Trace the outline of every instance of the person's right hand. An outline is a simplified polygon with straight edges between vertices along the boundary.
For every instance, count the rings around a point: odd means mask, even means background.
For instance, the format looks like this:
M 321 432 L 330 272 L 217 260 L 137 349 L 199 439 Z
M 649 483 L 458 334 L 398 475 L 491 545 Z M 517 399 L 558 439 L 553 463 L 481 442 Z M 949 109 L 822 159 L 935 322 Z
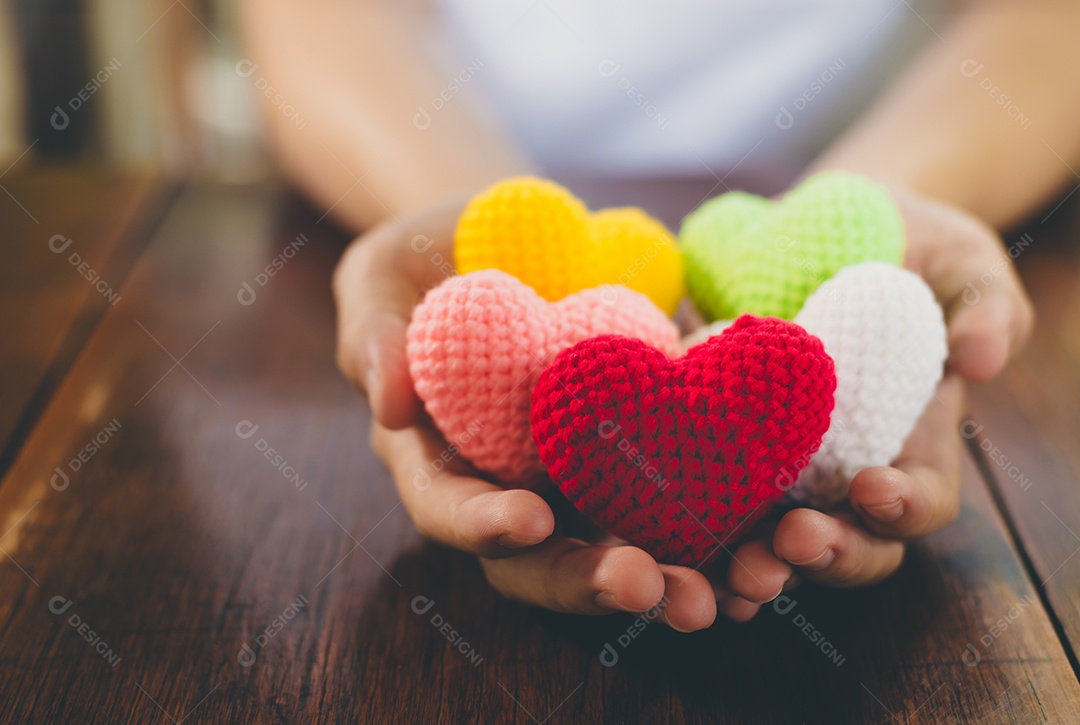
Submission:
M 424 415 L 409 374 L 404 338 L 411 314 L 424 293 L 453 273 L 453 231 L 464 202 L 458 201 L 404 219 L 383 224 L 357 239 L 344 254 L 334 275 L 333 288 L 338 314 L 337 360 L 346 377 L 366 391 L 374 417 L 372 446 L 391 471 L 403 503 L 423 536 L 479 556 L 488 580 L 504 596 L 556 611 L 585 614 L 606 614 L 614 611 L 645 612 L 667 598 L 660 619 L 681 632 L 702 629 L 714 622 L 717 609 L 713 588 L 702 572 L 687 567 L 659 564 L 641 549 L 627 545 L 596 545 L 556 532 L 555 513 L 542 497 L 528 490 L 508 490 L 483 480 L 450 446 Z

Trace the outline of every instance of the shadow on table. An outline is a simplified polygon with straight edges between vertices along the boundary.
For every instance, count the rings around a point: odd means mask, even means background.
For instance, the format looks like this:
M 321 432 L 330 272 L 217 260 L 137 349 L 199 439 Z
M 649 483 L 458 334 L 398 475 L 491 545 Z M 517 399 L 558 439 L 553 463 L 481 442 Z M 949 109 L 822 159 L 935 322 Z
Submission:
M 980 512 L 966 509 L 954 535 L 911 546 L 904 567 L 888 581 L 865 589 L 843 590 L 804 585 L 766 606 L 752 622 L 742 625 L 721 619 L 707 631 L 685 635 L 625 614 L 597 618 L 557 614 L 504 601 L 489 588 L 474 558 L 427 543 L 400 556 L 389 570 L 401 587 L 386 577 L 371 596 L 356 623 L 356 641 L 387 640 L 387 626 L 397 629 L 383 667 L 404 668 L 410 676 L 440 682 L 442 706 L 450 712 L 467 712 L 479 702 L 488 715 L 516 699 L 540 720 L 566 699 L 554 721 L 573 721 L 592 711 L 613 722 L 636 722 L 652 710 L 692 720 L 721 718 L 734 722 L 785 722 L 828 717 L 833 722 L 888 719 L 888 711 L 906 708 L 909 714 L 923 703 L 895 702 L 896 691 L 932 694 L 949 672 L 964 673 L 964 650 L 954 651 L 956 638 L 946 643 L 936 641 L 935 632 L 964 628 L 963 582 L 986 572 L 987 560 L 1001 561 L 1012 554 Z M 989 541 L 997 541 L 1000 551 L 987 551 Z

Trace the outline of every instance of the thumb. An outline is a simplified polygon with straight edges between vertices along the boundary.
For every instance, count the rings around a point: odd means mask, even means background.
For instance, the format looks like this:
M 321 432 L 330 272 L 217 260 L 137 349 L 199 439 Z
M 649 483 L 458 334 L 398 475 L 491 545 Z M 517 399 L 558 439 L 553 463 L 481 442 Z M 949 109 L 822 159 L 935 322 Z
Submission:
M 417 422 L 421 407 L 410 376 L 406 351 L 406 330 L 418 293 L 411 281 L 390 265 L 381 263 L 385 259 L 372 241 L 356 243 L 346 252 L 335 274 L 334 291 L 338 309 L 337 362 L 343 374 L 356 385 L 366 391 L 375 419 L 390 429 L 399 429 Z

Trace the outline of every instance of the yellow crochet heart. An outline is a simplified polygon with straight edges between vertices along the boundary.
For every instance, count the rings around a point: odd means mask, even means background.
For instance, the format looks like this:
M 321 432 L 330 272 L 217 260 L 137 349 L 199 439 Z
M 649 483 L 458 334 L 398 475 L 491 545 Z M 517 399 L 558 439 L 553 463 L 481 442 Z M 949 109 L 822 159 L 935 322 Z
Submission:
M 546 299 L 554 302 L 572 293 L 604 284 L 621 284 L 649 297 L 661 309 L 672 315 L 684 293 L 682 259 L 671 234 L 661 223 L 637 208 L 611 208 L 592 213 L 570 192 L 554 182 L 532 177 L 520 177 L 500 181 L 471 199 L 459 220 L 455 235 L 455 265 L 460 274 L 493 267 L 513 275 Z

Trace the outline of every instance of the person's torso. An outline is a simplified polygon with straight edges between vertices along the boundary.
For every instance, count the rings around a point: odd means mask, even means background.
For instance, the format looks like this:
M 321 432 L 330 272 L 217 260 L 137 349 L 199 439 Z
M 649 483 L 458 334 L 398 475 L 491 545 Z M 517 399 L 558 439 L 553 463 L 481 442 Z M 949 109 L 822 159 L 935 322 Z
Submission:
M 802 163 L 851 119 L 918 43 L 932 34 L 911 6 L 891 0 L 765 0 L 753 2 L 562 0 L 439 0 L 443 26 L 456 53 L 449 70 L 461 84 L 480 94 L 533 157 L 549 169 L 619 172 L 722 172 L 742 163 Z

